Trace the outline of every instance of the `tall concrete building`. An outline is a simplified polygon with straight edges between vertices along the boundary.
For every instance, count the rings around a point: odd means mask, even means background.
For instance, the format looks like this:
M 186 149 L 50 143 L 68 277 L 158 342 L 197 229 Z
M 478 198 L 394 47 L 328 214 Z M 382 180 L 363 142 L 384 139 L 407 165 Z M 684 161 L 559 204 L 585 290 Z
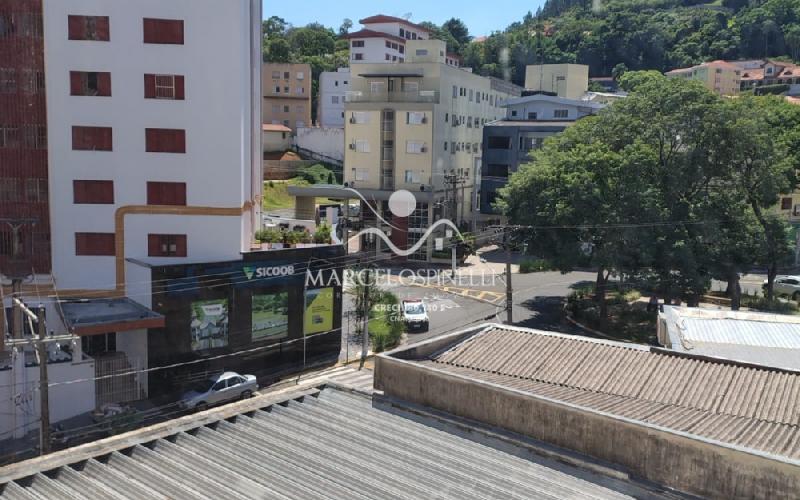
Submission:
M 264 124 L 284 125 L 295 131 L 299 128 L 312 126 L 311 112 L 312 76 L 310 64 L 292 64 L 270 63 L 263 64 L 262 71 L 263 104 L 262 111 Z
M 47 115 L 45 106 L 44 51 L 42 16 L 42 0 L 3 0 L 0 4 L 0 276 L 7 278 L 36 274 L 47 274 L 50 270 L 50 231 L 48 198 Z
M 399 248 L 408 248 L 417 243 L 426 229 L 437 220 L 447 217 L 457 224 L 470 225 L 475 204 L 474 192 L 481 153 L 482 130 L 485 123 L 503 116 L 502 101 L 520 94 L 521 89 L 505 81 L 480 76 L 447 63 L 445 42 L 419 39 L 405 43 L 405 63 L 351 64 L 351 89 L 348 93 L 345 106 L 345 182 L 376 203 L 376 209 L 385 213 L 384 219 L 392 218 L 387 209 L 387 201 L 395 190 L 406 189 L 416 194 L 417 208 L 409 217 L 394 217 L 392 225 L 403 230 L 391 230 L 392 241 Z M 434 244 L 430 241 L 409 258 L 417 260 L 430 260 Z
M 319 80 L 319 93 L 317 107 L 317 120 L 320 126 L 326 128 L 343 128 L 345 123 L 344 114 L 346 93 L 350 90 L 350 68 L 339 68 L 334 72 L 321 72 Z
M 530 65 L 526 67 L 525 86 L 526 90 L 543 92 L 569 99 L 580 99 L 588 89 L 588 66 L 577 64 L 545 64 L 543 65 Z

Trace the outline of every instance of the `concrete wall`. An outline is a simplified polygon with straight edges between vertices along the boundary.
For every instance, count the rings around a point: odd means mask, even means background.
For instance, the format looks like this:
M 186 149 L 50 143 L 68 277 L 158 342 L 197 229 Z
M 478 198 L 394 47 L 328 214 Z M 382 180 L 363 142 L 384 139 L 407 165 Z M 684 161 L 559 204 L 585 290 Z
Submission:
M 715 444 L 710 442 L 654 427 L 643 425 L 487 383 L 472 380 L 397 358 L 430 353 L 435 347 L 427 346 L 411 354 L 405 352 L 381 355 L 376 358 L 375 386 L 388 396 L 441 410 L 465 418 L 472 419 L 518 433 L 624 467 L 633 475 L 692 494 L 717 498 L 794 498 L 800 489 L 800 465 Z
M 301 126 L 309 126 L 311 122 L 311 94 L 312 78 L 311 69 L 308 64 L 290 64 L 271 63 L 262 65 L 262 88 L 264 97 L 262 109 L 263 124 L 282 124 L 294 130 Z
M 317 121 L 320 127 L 326 128 L 331 127 L 336 127 L 343 128 L 345 122 L 344 113 L 346 92 L 350 89 L 350 73 L 349 68 L 340 68 L 334 72 L 321 72 L 319 79 L 319 92 L 317 108 Z
M 291 132 L 287 131 L 263 131 L 262 136 L 263 152 L 282 152 L 288 150 L 291 146 Z
M 343 161 L 345 154 L 345 135 L 344 128 L 340 127 L 324 128 L 313 128 L 308 127 L 297 129 L 294 141 L 298 148 L 309 150 L 318 154 Z M 379 128 L 379 122 L 375 122 L 375 126 Z M 377 150 L 377 144 L 375 146 Z
M 552 92 L 561 97 L 576 99 L 580 98 L 588 89 L 588 66 L 577 64 L 547 64 L 543 65 L 530 65 L 526 67 L 525 85 L 526 89 Z

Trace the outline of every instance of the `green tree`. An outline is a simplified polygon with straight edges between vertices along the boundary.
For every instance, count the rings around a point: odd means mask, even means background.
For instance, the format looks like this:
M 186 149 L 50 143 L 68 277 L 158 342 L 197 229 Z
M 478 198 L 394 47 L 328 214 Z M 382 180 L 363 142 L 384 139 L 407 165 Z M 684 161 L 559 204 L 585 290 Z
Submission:
M 627 67 L 624 63 L 620 63 L 615 65 L 611 73 L 612 78 L 616 81 L 619 81 L 623 74 L 628 71 Z
M 465 47 L 470 42 L 471 38 L 467 27 L 463 21 L 457 18 L 451 18 L 441 25 L 441 30 L 451 35 L 456 44 L 451 49 L 451 50 L 460 54 Z
M 282 63 L 287 63 L 291 61 L 290 50 L 288 42 L 283 38 L 275 38 L 267 41 L 265 46 L 264 57 L 265 62 Z
M 342 36 L 348 34 L 353 25 L 353 21 L 349 18 L 345 18 L 339 28 L 339 35 Z
M 800 25 L 794 24 L 787 28 L 784 35 L 785 42 L 787 46 L 790 50 L 790 55 L 794 61 L 800 61 Z

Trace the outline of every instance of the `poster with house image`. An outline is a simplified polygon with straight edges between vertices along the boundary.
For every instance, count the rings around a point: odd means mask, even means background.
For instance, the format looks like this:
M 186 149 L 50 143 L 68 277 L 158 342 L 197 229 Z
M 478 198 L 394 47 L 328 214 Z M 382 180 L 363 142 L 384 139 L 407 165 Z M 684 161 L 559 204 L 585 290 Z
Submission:
M 305 296 L 304 334 L 308 335 L 330 331 L 333 327 L 333 301 L 334 288 L 324 288 L 322 289 L 307 290 Z
M 216 300 L 198 301 L 192 303 L 191 332 L 191 347 L 193 351 L 201 351 L 228 346 L 228 299 L 214 299 Z
M 257 341 L 267 339 L 278 339 L 288 337 L 288 291 L 269 294 L 252 295 L 252 340 Z

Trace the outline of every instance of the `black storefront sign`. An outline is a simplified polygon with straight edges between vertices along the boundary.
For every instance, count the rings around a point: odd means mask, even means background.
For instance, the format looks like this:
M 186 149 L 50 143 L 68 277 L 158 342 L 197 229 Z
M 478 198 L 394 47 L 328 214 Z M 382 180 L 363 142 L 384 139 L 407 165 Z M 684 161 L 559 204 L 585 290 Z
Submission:
M 151 368 L 190 361 L 195 363 L 171 369 L 152 372 L 149 385 L 151 394 L 180 389 L 202 374 L 225 370 L 256 374 L 263 381 L 316 364 L 337 359 L 341 344 L 341 322 L 342 292 L 340 279 L 331 279 L 331 273 L 342 273 L 345 256 L 341 245 L 246 254 L 242 260 L 234 261 L 154 267 L 152 271 L 153 288 L 152 309 L 165 316 L 165 327 L 148 331 L 148 363 Z M 320 320 L 329 328 L 304 337 L 304 318 L 307 271 L 318 278 L 310 283 L 308 289 L 325 289 L 310 295 L 329 298 L 329 304 L 323 304 Z

